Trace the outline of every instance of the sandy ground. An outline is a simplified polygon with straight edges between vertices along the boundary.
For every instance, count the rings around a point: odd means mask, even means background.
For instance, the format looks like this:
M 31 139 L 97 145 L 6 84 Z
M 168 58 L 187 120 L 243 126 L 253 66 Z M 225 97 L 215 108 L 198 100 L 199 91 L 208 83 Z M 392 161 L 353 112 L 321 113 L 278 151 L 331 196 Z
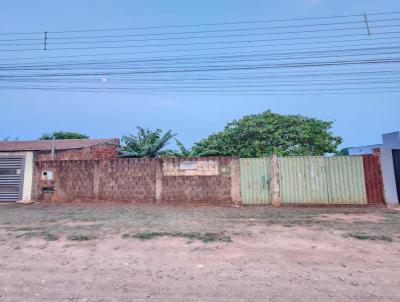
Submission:
M 272 209 L 236 209 L 228 210 L 219 208 L 192 210 L 184 208 L 145 207 L 125 208 L 117 213 L 125 213 L 127 221 L 139 217 L 152 217 L 152 222 L 136 220 L 130 225 L 113 216 L 114 210 L 92 208 L 74 209 L 77 217 L 73 217 L 67 208 L 53 207 L 18 208 L 12 206 L 0 208 L 0 301 L 298 301 L 400 301 L 400 241 L 396 227 L 391 235 L 392 242 L 377 240 L 359 240 L 345 236 L 348 230 L 362 223 L 370 226 L 369 231 L 388 228 L 394 222 L 399 223 L 399 213 L 376 210 L 371 213 L 367 211 L 352 210 L 343 226 L 341 210 L 319 210 L 301 211 L 305 220 L 295 220 L 301 210 L 291 209 L 276 210 Z M 209 231 L 220 230 L 231 237 L 232 242 L 208 242 L 165 236 L 148 240 L 122 237 L 121 233 L 158 229 L 163 225 L 165 229 Z M 86 241 L 70 241 L 66 235 L 88 230 L 98 238 Z M 57 234 L 59 240 L 47 241 L 42 237 L 43 231 Z M 95 210 L 99 213 L 110 211 L 106 220 L 104 216 L 95 221 L 96 215 L 87 216 Z M 21 232 L 32 232 L 27 236 L 21 236 Z M 48 214 L 53 212 L 55 218 L 49 219 Z M 307 221 L 320 221 L 314 225 Z

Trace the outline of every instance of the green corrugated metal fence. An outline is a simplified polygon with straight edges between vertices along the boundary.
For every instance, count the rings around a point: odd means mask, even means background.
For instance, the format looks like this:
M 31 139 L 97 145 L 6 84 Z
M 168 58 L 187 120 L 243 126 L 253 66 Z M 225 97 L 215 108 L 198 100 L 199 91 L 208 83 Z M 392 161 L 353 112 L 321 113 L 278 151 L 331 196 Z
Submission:
M 270 158 L 255 158 L 253 159 L 240 159 L 240 170 L 241 190 L 241 194 L 242 204 L 271 204 L 270 178 L 269 174 L 270 170 Z
M 328 203 L 328 193 L 327 178 L 324 157 L 286 157 L 278 159 L 279 165 L 280 185 L 281 203 L 324 204 Z
M 342 157 L 287 157 L 279 158 L 279 171 L 280 177 L 281 199 L 282 204 L 289 204 L 293 203 L 302 204 L 366 204 L 367 200 L 363 168 L 362 156 L 344 156 Z
M 344 156 L 340 157 L 328 157 L 324 159 L 326 164 L 327 177 L 329 192 L 329 204 L 366 204 L 367 200 L 365 182 L 363 164 L 363 160 L 361 156 Z
M 279 171 L 279 179 L 280 199 L 282 204 L 366 204 L 367 200 L 363 164 L 363 160 L 361 156 L 324 157 L 305 156 L 303 157 L 282 157 L 278 159 Z M 241 189 L 242 204 L 271 204 L 270 174 L 270 158 L 258 158 L 256 159 L 240 159 Z

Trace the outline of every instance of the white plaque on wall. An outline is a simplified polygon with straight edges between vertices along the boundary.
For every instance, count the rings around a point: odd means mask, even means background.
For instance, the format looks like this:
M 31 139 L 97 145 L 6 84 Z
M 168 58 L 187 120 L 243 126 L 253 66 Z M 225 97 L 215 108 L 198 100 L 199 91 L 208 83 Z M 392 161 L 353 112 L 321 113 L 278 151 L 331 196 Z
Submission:
M 180 163 L 180 167 L 179 165 L 180 170 L 196 170 L 197 168 L 197 161 L 183 161 L 181 162 Z

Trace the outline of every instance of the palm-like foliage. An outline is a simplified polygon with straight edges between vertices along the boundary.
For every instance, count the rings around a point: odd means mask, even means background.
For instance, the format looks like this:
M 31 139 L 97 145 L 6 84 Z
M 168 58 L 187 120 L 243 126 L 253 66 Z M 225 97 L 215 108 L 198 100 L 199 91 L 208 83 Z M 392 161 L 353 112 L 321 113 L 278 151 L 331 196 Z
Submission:
M 196 148 L 187 149 L 183 144 L 182 142 L 181 142 L 177 139 L 175 139 L 176 143 L 180 150 L 178 151 L 174 151 L 172 154 L 179 157 L 199 157 L 214 156 L 218 156 L 218 152 L 214 150 L 208 150 L 203 152 L 199 152 Z
M 163 149 L 168 143 L 176 134 L 172 134 L 172 131 L 170 130 L 163 134 L 161 129 L 157 129 L 153 131 L 149 129 L 145 129 L 137 126 L 138 131 L 136 135 L 128 135 L 122 137 L 122 141 L 124 145 L 120 148 L 121 157 L 157 157 L 169 152 Z

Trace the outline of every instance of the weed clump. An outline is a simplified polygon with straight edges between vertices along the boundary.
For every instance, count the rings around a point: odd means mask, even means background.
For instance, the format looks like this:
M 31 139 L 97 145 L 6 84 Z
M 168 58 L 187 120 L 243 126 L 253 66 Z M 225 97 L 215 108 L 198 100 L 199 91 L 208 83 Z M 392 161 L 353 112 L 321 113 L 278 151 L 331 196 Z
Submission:
M 363 233 L 350 233 L 346 236 L 349 237 L 354 238 L 360 240 L 369 240 L 378 241 L 376 240 L 391 242 L 393 241 L 392 237 L 390 237 L 382 235 L 370 235 Z
M 69 240 L 74 241 L 86 241 L 94 239 L 96 239 L 96 237 L 95 236 L 83 235 L 70 235 L 66 238 Z
M 56 235 L 52 234 L 47 234 L 42 238 L 46 241 L 56 241 L 60 238 Z
M 230 237 L 225 235 L 221 233 L 212 233 L 208 232 L 204 233 L 192 232 L 152 232 L 148 231 L 146 232 L 141 232 L 133 235 L 125 234 L 122 235 L 122 238 L 128 238 L 130 237 L 141 240 L 149 240 L 154 238 L 167 236 L 168 237 L 176 237 L 185 238 L 191 240 L 199 240 L 205 243 L 212 242 L 230 242 L 232 241 Z

